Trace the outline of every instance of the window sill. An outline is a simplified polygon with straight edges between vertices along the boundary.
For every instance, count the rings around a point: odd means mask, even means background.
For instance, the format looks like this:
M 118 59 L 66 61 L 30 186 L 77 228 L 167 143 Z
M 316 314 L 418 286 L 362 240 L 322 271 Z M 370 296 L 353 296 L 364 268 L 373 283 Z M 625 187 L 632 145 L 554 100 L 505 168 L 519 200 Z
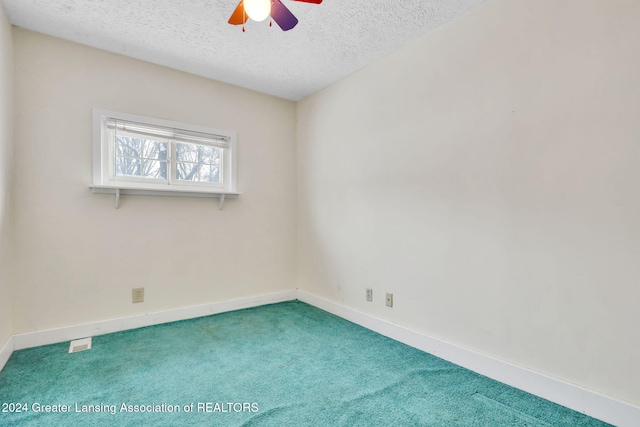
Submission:
M 219 198 L 219 209 L 222 210 L 226 199 L 236 198 L 241 194 L 236 192 L 227 192 L 209 189 L 177 188 L 153 188 L 141 186 L 137 187 L 133 186 L 97 185 L 89 186 L 95 194 L 115 194 L 115 208 L 119 209 L 119 203 L 120 195 L 164 196 L 183 197 L 214 198 Z

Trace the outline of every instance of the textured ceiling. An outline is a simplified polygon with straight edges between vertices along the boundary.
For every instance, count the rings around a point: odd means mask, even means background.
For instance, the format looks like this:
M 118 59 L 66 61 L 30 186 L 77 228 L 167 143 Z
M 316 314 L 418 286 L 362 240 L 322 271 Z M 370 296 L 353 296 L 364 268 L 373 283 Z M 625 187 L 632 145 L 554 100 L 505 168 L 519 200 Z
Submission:
M 360 69 L 412 40 L 481 5 L 488 0 L 326 0 L 320 5 L 285 0 L 281 1 L 300 19 L 297 27 L 285 33 L 275 24 L 270 28 L 267 22 L 248 22 L 244 34 L 240 27 L 227 24 L 227 20 L 236 7 L 239 0 L 2 0 L 10 20 L 14 25 L 117 53 L 292 100 L 299 100 Z

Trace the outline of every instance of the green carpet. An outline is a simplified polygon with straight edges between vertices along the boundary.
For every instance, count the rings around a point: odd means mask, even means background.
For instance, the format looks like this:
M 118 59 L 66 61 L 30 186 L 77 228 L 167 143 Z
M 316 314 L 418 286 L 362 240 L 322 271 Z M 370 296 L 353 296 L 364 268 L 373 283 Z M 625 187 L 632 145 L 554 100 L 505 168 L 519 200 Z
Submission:
M 293 301 L 95 337 L 92 350 L 68 355 L 68 343 L 15 351 L 0 375 L 0 403 L 26 403 L 27 412 L 0 413 L 0 425 L 5 426 L 342 426 L 603 426 L 607 424 L 502 384 L 380 335 L 298 301 Z M 43 412 L 55 409 L 71 409 L 68 413 Z M 81 413 L 83 409 L 99 409 L 103 412 Z M 156 412 L 133 412 L 142 409 Z

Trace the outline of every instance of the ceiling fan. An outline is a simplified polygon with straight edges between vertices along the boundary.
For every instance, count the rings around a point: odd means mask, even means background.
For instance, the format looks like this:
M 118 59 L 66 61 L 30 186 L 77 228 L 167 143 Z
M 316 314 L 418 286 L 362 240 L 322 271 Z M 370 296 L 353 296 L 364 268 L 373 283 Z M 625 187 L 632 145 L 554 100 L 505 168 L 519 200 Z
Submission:
M 287 31 L 297 26 L 298 20 L 291 12 L 280 0 L 241 0 L 237 7 L 231 16 L 228 22 L 233 25 L 243 25 L 242 30 L 245 31 L 244 25 L 250 17 L 253 21 L 263 21 L 269 16 L 278 24 L 283 31 Z M 292 0 L 294 1 L 318 4 L 322 3 L 322 0 Z

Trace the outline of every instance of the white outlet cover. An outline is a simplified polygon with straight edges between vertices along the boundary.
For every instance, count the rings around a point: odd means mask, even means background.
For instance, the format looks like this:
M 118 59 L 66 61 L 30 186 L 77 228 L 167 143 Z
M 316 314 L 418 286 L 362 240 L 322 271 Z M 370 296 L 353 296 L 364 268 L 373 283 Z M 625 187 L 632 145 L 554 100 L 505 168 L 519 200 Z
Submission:
M 69 353 L 73 353 L 81 351 L 83 351 L 91 349 L 92 343 L 92 339 L 93 338 L 89 337 L 88 338 L 78 339 L 79 340 L 74 340 L 70 342 Z

